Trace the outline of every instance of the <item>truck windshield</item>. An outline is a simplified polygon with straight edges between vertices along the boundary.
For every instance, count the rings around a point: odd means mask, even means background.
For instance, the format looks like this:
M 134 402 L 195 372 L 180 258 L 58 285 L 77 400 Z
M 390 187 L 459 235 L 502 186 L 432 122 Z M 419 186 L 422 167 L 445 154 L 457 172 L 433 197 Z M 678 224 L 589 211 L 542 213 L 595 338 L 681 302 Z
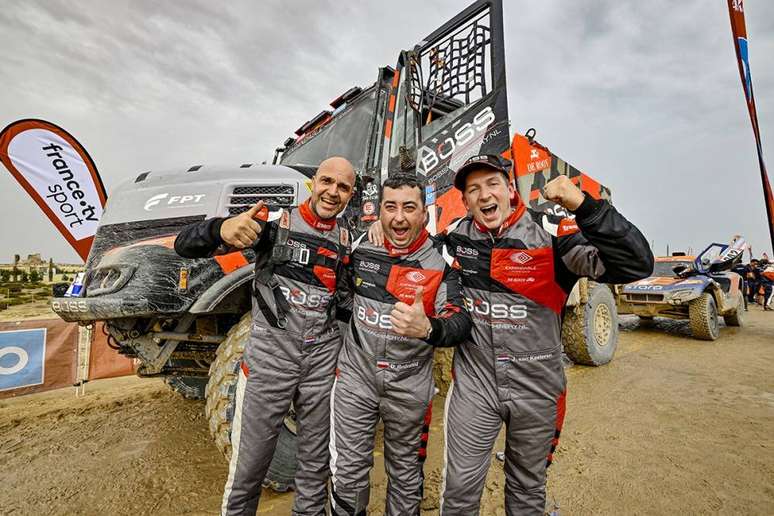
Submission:
M 371 93 L 348 110 L 337 116 L 317 133 L 297 147 L 286 152 L 281 159 L 281 164 L 316 167 L 325 159 L 332 156 L 340 156 L 349 160 L 357 170 L 364 170 L 369 136 L 373 126 L 373 120 L 375 108 L 375 90 Z

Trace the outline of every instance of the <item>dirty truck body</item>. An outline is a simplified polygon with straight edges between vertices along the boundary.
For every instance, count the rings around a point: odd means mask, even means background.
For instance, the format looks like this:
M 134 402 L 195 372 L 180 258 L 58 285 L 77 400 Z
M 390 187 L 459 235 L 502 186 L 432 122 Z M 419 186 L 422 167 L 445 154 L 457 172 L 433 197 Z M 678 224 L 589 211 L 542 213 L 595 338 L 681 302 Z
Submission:
M 341 220 L 357 234 L 378 218 L 378 189 L 391 173 L 413 172 L 426 181 L 431 231 L 440 231 L 465 212 L 458 192 L 452 188 L 453 171 L 468 157 L 479 154 L 502 154 L 515 160 L 514 180 L 521 196 L 531 208 L 565 218 L 563 209 L 544 199 L 539 191 L 548 180 L 564 173 L 595 198 L 610 198 L 608 190 L 534 141 L 534 133 L 511 137 L 507 107 L 501 2 L 493 0 L 476 2 L 410 50 L 401 52 L 395 67 L 380 68 L 373 86 L 348 90 L 278 147 L 273 165 L 242 164 L 230 167 L 194 166 L 164 172 L 146 171 L 118 186 L 109 199 L 90 254 L 80 297 L 54 299 L 53 308 L 63 319 L 86 324 L 102 320 L 111 345 L 123 354 L 140 359 L 139 376 L 163 376 L 172 387 L 188 397 L 207 397 L 206 414 L 218 447 L 228 456 L 236 373 L 249 330 L 253 250 L 238 251 L 210 258 L 185 259 L 175 255 L 173 240 L 183 226 L 209 217 L 236 215 L 262 199 L 272 209 L 299 205 L 310 195 L 310 179 L 321 161 L 332 154 L 346 157 L 356 166 L 358 190 Z M 566 350 L 574 360 L 594 366 L 611 360 L 617 337 L 615 303 L 608 287 L 581 280 L 572 293 L 566 312 L 564 337 Z M 288 415 L 267 483 L 278 490 L 291 487 L 295 460 L 293 413 Z

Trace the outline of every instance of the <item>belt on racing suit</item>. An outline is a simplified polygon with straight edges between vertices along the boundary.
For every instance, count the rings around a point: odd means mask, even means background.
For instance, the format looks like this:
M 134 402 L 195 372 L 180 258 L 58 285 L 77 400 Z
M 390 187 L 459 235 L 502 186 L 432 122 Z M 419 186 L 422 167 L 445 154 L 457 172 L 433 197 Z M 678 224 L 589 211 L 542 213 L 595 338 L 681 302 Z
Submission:
M 258 307 L 268 323 L 274 328 L 287 329 L 287 314 L 290 310 L 290 305 L 281 290 L 279 283 L 274 276 L 274 270 L 277 265 L 293 261 L 300 263 L 307 264 L 309 260 L 309 251 L 305 249 L 291 248 L 287 243 L 290 232 L 290 213 L 288 209 L 280 218 L 274 238 L 271 254 L 267 263 L 256 275 L 255 283 L 267 286 L 272 293 L 275 302 L 276 316 L 258 288 L 254 288 L 254 294 Z M 346 229 L 340 228 L 340 240 L 336 260 L 318 253 L 315 257 L 313 264 L 329 267 L 334 270 L 344 259 L 348 234 L 345 236 Z M 334 303 L 329 303 L 327 309 L 327 318 L 332 324 Z

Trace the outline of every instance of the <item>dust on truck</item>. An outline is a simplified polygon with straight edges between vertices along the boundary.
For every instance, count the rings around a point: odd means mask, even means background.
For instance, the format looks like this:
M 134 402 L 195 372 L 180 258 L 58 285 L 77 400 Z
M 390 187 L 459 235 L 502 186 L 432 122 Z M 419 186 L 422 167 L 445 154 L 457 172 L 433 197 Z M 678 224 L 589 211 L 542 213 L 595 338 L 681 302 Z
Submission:
M 341 219 L 356 235 L 378 218 L 379 187 L 391 174 L 410 171 L 426 181 L 430 230 L 439 231 L 465 213 L 459 193 L 452 186 L 453 171 L 472 154 L 502 154 L 515 160 L 514 179 L 520 194 L 532 209 L 545 214 L 544 227 L 558 235 L 572 225 L 572 218 L 558 206 L 543 199 L 540 190 L 547 181 L 560 174 L 569 175 L 584 191 L 597 198 L 609 198 L 609 190 L 536 143 L 533 131 L 511 137 L 508 117 L 501 0 L 477 1 L 406 52 L 400 52 L 396 67 L 380 67 L 373 86 L 351 88 L 334 100 L 327 109 L 305 123 L 276 150 L 272 165 L 245 164 L 228 167 L 195 166 L 162 172 L 146 171 L 118 186 L 109 198 L 87 262 L 81 297 L 53 299 L 53 308 L 63 319 L 88 324 L 102 320 L 111 344 L 119 353 L 140 359 L 139 376 L 164 377 L 170 386 L 189 398 L 206 398 L 205 413 L 218 448 L 230 457 L 230 428 L 233 417 L 236 375 L 249 332 L 254 253 L 250 249 L 202 259 L 181 259 L 172 247 L 180 228 L 209 217 L 240 214 L 261 199 L 272 209 L 296 206 L 309 197 L 309 180 L 322 160 L 335 154 L 350 159 L 357 172 L 357 192 Z M 572 292 L 565 313 L 563 336 L 566 354 L 580 364 L 601 365 L 612 359 L 617 340 L 616 305 L 608 286 L 580 280 Z M 295 423 L 292 409 L 286 418 L 266 483 L 279 491 L 292 487 L 295 462 Z M 447 386 L 449 370 L 437 371 L 437 384 Z

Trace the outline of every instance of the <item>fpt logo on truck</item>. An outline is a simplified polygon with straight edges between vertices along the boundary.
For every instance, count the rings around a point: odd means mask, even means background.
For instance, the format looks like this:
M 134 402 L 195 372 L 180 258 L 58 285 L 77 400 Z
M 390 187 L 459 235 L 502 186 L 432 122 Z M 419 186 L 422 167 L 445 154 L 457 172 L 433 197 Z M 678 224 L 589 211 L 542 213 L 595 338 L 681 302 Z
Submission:
M 184 207 L 200 203 L 206 194 L 174 195 L 170 196 L 169 193 L 161 193 L 153 196 L 146 201 L 144 207 L 144 211 L 150 211 L 155 207 L 162 205 L 165 207 Z

